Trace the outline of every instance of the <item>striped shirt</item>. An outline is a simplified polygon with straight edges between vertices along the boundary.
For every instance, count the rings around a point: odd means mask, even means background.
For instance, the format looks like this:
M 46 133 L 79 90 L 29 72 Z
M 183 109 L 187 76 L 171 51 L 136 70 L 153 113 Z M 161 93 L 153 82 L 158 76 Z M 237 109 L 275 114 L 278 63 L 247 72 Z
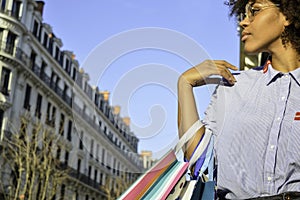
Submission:
M 237 82 L 234 86 L 229 86 L 219 85 L 212 96 L 210 105 L 208 106 L 203 122 L 207 129 L 211 130 L 216 138 L 214 149 L 218 166 L 217 181 L 218 189 L 226 193 L 226 198 L 231 199 L 242 199 L 274 195 L 289 191 L 300 191 L 300 68 L 288 73 L 282 73 L 273 69 L 269 61 L 264 67 L 244 71 L 239 75 L 236 76 Z

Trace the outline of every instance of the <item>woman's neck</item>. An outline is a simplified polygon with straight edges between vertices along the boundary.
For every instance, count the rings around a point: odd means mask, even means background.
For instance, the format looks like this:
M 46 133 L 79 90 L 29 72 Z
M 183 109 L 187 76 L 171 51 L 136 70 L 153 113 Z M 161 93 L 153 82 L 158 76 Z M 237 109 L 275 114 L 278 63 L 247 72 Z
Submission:
M 300 56 L 294 48 L 291 48 L 291 46 L 287 46 L 289 47 L 284 47 L 284 48 L 278 51 L 274 52 L 271 53 L 272 57 L 272 67 L 278 71 L 285 73 L 292 71 L 300 67 Z

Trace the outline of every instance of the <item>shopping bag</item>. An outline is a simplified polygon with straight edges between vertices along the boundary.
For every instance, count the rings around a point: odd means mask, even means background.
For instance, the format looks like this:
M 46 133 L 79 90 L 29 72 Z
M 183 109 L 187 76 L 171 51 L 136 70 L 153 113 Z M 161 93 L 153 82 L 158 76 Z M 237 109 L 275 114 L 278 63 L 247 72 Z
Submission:
M 188 162 L 180 161 L 177 159 L 175 154 L 179 152 L 182 148 L 185 143 L 193 136 L 196 131 L 200 129 L 203 125 L 200 121 L 196 121 L 180 139 L 178 143 L 175 148 L 171 150 L 164 156 L 152 167 L 148 170 L 131 185 L 118 199 L 121 200 L 132 200 L 136 199 L 151 200 L 166 199 L 171 192 L 178 183 L 181 182 L 184 184 L 186 180 L 185 176 L 190 166 L 196 162 L 197 158 L 192 157 L 192 159 Z M 201 142 L 201 145 L 196 149 L 194 154 L 197 156 L 200 156 L 206 148 L 209 141 L 210 135 L 205 135 L 205 140 Z M 178 190 L 177 193 L 181 193 Z
M 193 200 L 214 200 L 214 196 L 215 184 L 213 181 L 208 181 L 206 182 L 201 179 L 199 179 L 196 183 L 196 184 L 193 191 L 191 198 L 188 199 Z
M 189 162 L 189 169 L 196 161 L 197 163 L 196 164 L 200 163 L 200 167 L 196 169 L 200 170 L 196 173 L 192 174 L 188 173 L 179 180 L 175 186 L 168 195 L 167 200 L 179 200 L 184 199 L 182 200 L 187 200 L 191 199 L 192 196 L 196 185 L 198 181 L 196 176 L 196 178 L 192 175 L 196 174 L 198 175 L 202 175 L 209 165 L 210 162 L 209 162 L 213 155 L 213 143 L 212 134 L 210 131 L 206 131 L 206 132 L 194 151 L 191 158 Z M 185 143 L 185 141 L 179 141 L 177 147 L 181 147 L 181 142 Z M 196 180 L 191 179 L 194 177 L 195 179 Z M 199 158 L 203 158 L 203 160 L 201 159 Z M 204 191 L 208 192 L 207 190 Z
M 161 200 L 166 199 L 169 194 L 174 187 L 182 177 L 184 177 L 187 170 L 189 166 L 189 163 L 176 160 L 170 167 L 169 167 L 151 187 L 145 194 L 141 199 L 146 200 Z
M 159 178 L 162 174 L 166 172 L 169 168 L 177 159 L 175 154 L 171 151 L 169 151 L 166 155 L 161 158 L 155 165 L 148 170 L 133 183 L 126 191 L 126 192 L 121 195 L 118 199 L 123 200 L 128 200 L 141 199 L 142 197 L 147 191 Z
M 210 141 L 205 153 L 205 159 L 198 173 L 197 177 L 193 177 L 193 174 L 190 175 L 192 176 L 188 176 L 183 186 L 182 183 L 178 183 L 175 187 L 177 190 L 177 194 L 174 190 L 167 199 L 170 200 L 174 199 L 179 200 L 212 200 L 214 199 L 215 187 L 215 183 L 213 180 L 213 164 L 214 159 L 213 154 L 213 145 L 214 141 L 212 136 L 210 136 Z M 204 173 L 208 168 L 208 177 Z

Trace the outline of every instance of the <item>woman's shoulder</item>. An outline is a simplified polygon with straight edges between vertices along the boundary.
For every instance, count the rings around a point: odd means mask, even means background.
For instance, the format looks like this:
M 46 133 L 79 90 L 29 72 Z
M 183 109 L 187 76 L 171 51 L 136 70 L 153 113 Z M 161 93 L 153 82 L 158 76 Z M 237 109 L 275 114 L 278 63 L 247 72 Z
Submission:
M 231 85 L 228 81 L 223 78 L 220 85 L 227 87 L 231 87 L 236 85 L 238 86 L 247 84 L 246 85 L 252 84 L 250 83 L 252 82 L 256 82 L 258 79 L 263 73 L 263 67 L 260 66 L 260 67 L 253 68 L 241 71 L 236 72 L 232 72 L 233 75 L 237 81 L 234 85 Z
M 243 82 L 243 81 L 247 81 L 252 80 L 257 78 L 263 74 L 263 66 L 258 66 L 260 67 L 257 67 L 241 71 L 235 75 L 235 77 Z

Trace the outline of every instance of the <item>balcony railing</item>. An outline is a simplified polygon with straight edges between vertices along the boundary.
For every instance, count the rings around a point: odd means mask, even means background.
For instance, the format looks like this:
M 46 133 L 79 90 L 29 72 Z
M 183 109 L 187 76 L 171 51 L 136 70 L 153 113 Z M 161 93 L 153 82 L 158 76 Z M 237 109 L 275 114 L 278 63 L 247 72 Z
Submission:
M 87 185 L 89 185 L 89 186 L 101 191 L 101 184 L 92 179 L 86 175 L 81 173 L 76 170 L 72 168 L 67 169 L 69 170 L 69 175 L 74 178 Z

